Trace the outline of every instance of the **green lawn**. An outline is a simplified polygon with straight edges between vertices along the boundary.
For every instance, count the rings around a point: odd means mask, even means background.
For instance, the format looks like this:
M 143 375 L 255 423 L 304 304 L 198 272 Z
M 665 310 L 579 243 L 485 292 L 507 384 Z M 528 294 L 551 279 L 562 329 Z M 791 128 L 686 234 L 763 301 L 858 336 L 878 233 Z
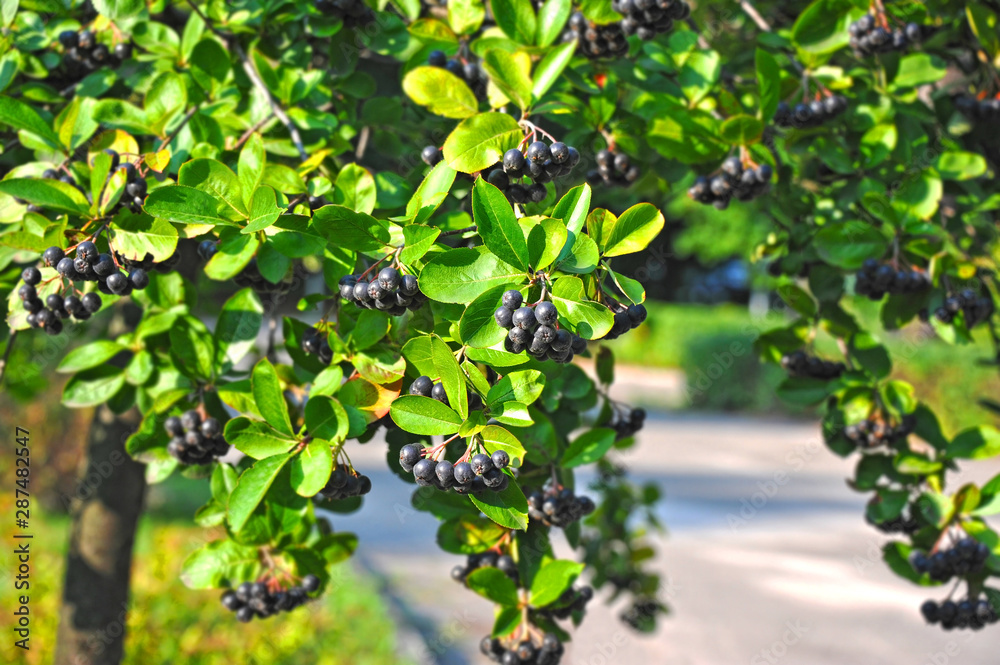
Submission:
M 286 614 L 246 625 L 240 624 L 218 604 L 219 591 L 190 591 L 177 579 L 183 560 L 210 532 L 169 518 L 145 516 L 138 532 L 133 574 L 132 603 L 128 620 L 125 665 L 222 665 L 230 663 L 266 663 L 273 665 L 397 665 L 408 662 L 395 655 L 395 628 L 372 581 L 345 563 L 333 569 L 329 590 L 321 600 Z M 32 602 L 33 627 L 31 652 L 13 648 L 11 639 L 0 644 L 0 661 L 38 665 L 51 662 L 54 648 L 69 520 L 63 516 L 45 514 L 33 509 L 34 551 Z M 9 636 L 13 617 L 6 611 L 0 615 L 0 630 Z

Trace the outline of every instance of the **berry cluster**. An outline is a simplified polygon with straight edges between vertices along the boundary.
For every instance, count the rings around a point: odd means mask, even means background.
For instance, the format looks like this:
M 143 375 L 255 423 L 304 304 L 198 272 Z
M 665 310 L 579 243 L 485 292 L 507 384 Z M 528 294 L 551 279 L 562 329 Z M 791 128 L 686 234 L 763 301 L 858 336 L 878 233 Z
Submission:
M 630 158 L 624 153 L 615 152 L 608 149 L 597 151 L 595 158 L 597 168 L 587 172 L 587 181 L 592 186 L 601 185 L 627 187 L 638 179 L 641 173 L 639 167 L 631 164 Z
M 97 42 L 94 32 L 88 30 L 78 31 L 68 30 L 60 33 L 58 39 L 64 50 L 63 63 L 71 77 L 80 77 L 105 65 L 116 67 L 123 61 L 129 59 L 133 53 L 131 44 L 123 42 L 115 45 L 113 51 L 104 44 Z
M 332 472 L 326 484 L 318 495 L 329 500 L 343 500 L 368 494 L 372 488 L 372 483 L 369 477 L 359 473 L 342 465 L 338 465 Z
M 742 201 L 749 201 L 764 193 L 768 188 L 774 172 L 770 165 L 764 164 L 754 167 L 746 168 L 738 157 L 729 157 L 723 163 L 719 173 L 713 176 L 699 176 L 688 191 L 689 198 L 700 203 L 713 205 L 720 210 L 727 209 L 732 198 Z
M 992 120 L 1000 117 L 1000 98 L 994 97 L 992 98 L 988 97 L 981 99 L 975 96 L 963 94 L 956 97 L 954 101 L 956 108 L 964 115 L 968 118 L 974 120 Z
M 548 195 L 544 184 L 570 174 L 581 158 L 577 149 L 562 142 L 555 142 L 550 145 L 542 141 L 534 141 L 528 145 L 524 152 L 517 148 L 512 148 L 505 153 L 501 162 L 483 170 L 481 175 L 490 183 L 505 193 L 509 201 L 513 203 L 541 202 Z M 532 185 L 520 184 L 521 178 L 529 178 L 534 181 Z
M 245 624 L 256 617 L 264 619 L 284 611 L 290 611 L 310 601 L 309 594 L 318 591 L 321 585 L 319 578 L 309 573 L 302 580 L 302 585 L 289 588 L 272 591 L 268 584 L 261 582 L 250 583 L 246 581 L 234 590 L 228 590 L 221 596 L 221 603 L 228 610 L 236 613 L 237 620 Z
M 658 35 L 671 31 L 674 26 L 674 22 L 687 19 L 690 15 L 690 6 L 682 0 L 612 0 L 612 8 L 625 17 L 620 23 L 623 32 L 628 36 L 635 35 L 645 41 L 651 40 Z
M 931 287 L 931 281 L 927 273 L 921 271 L 909 269 L 896 269 L 888 264 L 880 264 L 876 259 L 866 259 L 856 277 L 855 294 L 865 296 L 874 301 L 881 300 L 886 294 L 893 295 L 898 295 L 916 292 Z
M 911 555 L 910 562 L 916 572 L 929 575 L 931 580 L 937 582 L 946 582 L 954 577 L 964 577 L 979 572 L 992 552 L 987 545 L 969 537 L 964 537 L 948 549 L 940 550 L 930 555 L 917 551 Z
M 506 554 L 501 555 L 494 551 L 487 551 L 480 553 L 468 555 L 465 565 L 458 565 L 453 568 L 451 574 L 453 579 L 464 584 L 468 575 L 477 569 L 487 567 L 495 567 L 516 583 L 519 581 L 519 573 L 516 564 L 511 556 Z
M 210 417 L 203 419 L 197 410 L 188 410 L 179 417 L 173 415 L 165 420 L 164 427 L 167 433 L 172 437 L 167 447 L 168 453 L 186 465 L 205 465 L 226 454 L 230 449 L 222 434 L 222 425 L 216 418 Z
M 430 377 L 426 376 L 420 376 L 411 383 L 408 391 L 410 395 L 417 395 L 432 398 L 450 406 L 446 391 L 442 383 L 434 383 Z M 467 403 L 469 410 L 478 410 L 483 408 L 483 402 L 481 396 L 477 393 L 468 390 L 467 395 Z
M 584 586 L 578 589 L 572 588 L 565 591 L 555 603 L 557 609 L 547 610 L 543 610 L 541 613 L 551 618 L 562 619 L 568 618 L 575 612 L 581 612 L 585 609 L 587 604 L 592 600 L 594 595 L 593 590 L 590 586 Z
M 621 21 L 603 25 L 592 24 L 581 12 L 576 12 L 570 17 L 568 27 L 562 37 L 564 42 L 576 42 L 578 52 L 588 58 L 594 59 L 619 57 L 627 55 L 629 51 L 628 37 L 625 33 Z
M 134 213 L 138 213 L 143 205 L 148 189 L 147 181 L 142 176 L 134 164 L 130 162 L 121 162 L 119 154 L 110 148 L 103 151 L 110 156 L 112 160 L 111 170 L 108 176 L 108 181 L 116 171 L 121 170 L 125 172 L 126 182 L 123 193 L 115 207 L 109 214 L 113 214 L 118 208 L 127 207 Z
M 301 342 L 301 348 L 306 354 L 313 355 L 317 355 L 321 363 L 328 366 L 332 361 L 333 355 L 326 333 L 311 327 L 304 332 Z
M 492 661 L 507 665 L 558 665 L 564 653 L 564 646 L 557 636 L 551 633 L 546 633 L 537 647 L 530 639 L 512 644 L 512 648 L 506 648 L 501 640 L 487 636 L 481 642 L 480 648 L 482 653 Z
M 616 339 L 642 324 L 647 319 L 647 311 L 643 304 L 634 304 L 626 307 L 619 304 L 620 309 L 614 314 L 614 322 L 612 328 L 602 339 L 610 341 Z
M 536 491 L 528 496 L 528 514 L 530 519 L 539 521 L 550 527 L 564 528 L 590 514 L 595 510 L 596 506 L 590 498 L 585 496 L 576 496 L 570 488 L 562 488 L 550 487 L 542 491 Z
M 334 18 L 341 19 L 346 27 L 351 28 L 362 27 L 373 23 L 376 18 L 374 11 L 362 0 L 316 0 L 315 7 L 321 14 L 328 14 Z
M 973 290 L 965 289 L 958 294 L 950 296 L 944 300 L 944 304 L 935 311 L 935 316 L 944 323 L 951 323 L 959 312 L 962 312 L 966 329 L 971 329 L 978 324 L 987 320 L 991 317 L 994 311 L 994 304 L 989 295 L 977 296 Z
M 845 363 L 829 361 L 807 354 L 800 350 L 789 354 L 785 354 L 781 359 L 781 366 L 791 377 L 804 377 L 825 380 L 837 379 L 846 369 Z
M 472 59 L 468 59 L 463 63 L 460 59 L 450 58 L 441 50 L 433 50 L 428 57 L 428 65 L 444 69 L 450 72 L 467 83 L 470 89 L 479 96 L 484 95 L 489 78 L 480 63 Z
M 887 21 L 883 17 L 880 25 L 879 16 L 867 14 L 851 24 L 848 29 L 850 37 L 849 43 L 858 57 L 870 55 L 877 53 L 905 49 L 912 43 L 919 43 L 923 36 L 921 26 L 915 23 L 907 23 L 903 29 L 889 30 Z
M 504 343 L 507 351 L 517 353 L 527 350 L 529 354 L 541 360 L 546 358 L 562 364 L 570 362 L 576 353 L 582 353 L 586 348 L 586 341 L 564 329 L 557 329 L 558 312 L 551 302 L 543 301 L 536 304 L 533 309 L 528 306 L 523 306 L 523 296 L 518 290 L 508 290 L 502 295 L 502 306 L 495 311 L 494 318 L 499 326 L 509 331 Z
M 969 598 L 957 603 L 950 600 L 939 603 L 933 600 L 926 600 L 921 607 L 921 613 L 929 624 L 940 624 L 944 630 L 960 629 L 969 628 L 973 630 L 978 630 L 988 625 L 997 623 L 1000 617 L 987 598 Z
M 898 515 L 898 516 L 881 522 L 874 520 L 871 516 L 868 510 L 865 516 L 867 522 L 881 532 L 887 534 L 913 534 L 920 528 L 920 524 L 916 519 L 911 516 Z M 869 506 L 873 506 L 880 500 L 876 497 L 869 501 Z
M 400 316 L 408 310 L 415 311 L 421 308 L 427 299 L 420 291 L 417 278 L 412 275 L 401 275 L 396 268 L 386 267 L 381 270 L 376 278 L 370 281 L 365 281 L 364 276 L 347 275 L 339 281 L 341 297 L 364 309 L 375 309 L 386 312 L 394 316 Z
M 844 430 L 844 436 L 860 447 L 873 448 L 885 445 L 890 445 L 905 438 L 912 433 L 916 425 L 916 419 L 911 415 L 905 415 L 899 424 L 894 426 L 887 423 L 874 420 L 870 418 L 855 424 L 847 425 Z
M 467 461 L 460 461 L 454 464 L 446 460 L 434 460 L 424 456 L 428 450 L 417 444 L 409 444 L 402 447 L 399 458 L 401 468 L 408 473 L 412 472 L 418 485 L 423 486 L 432 486 L 444 491 L 451 489 L 460 494 L 478 493 L 490 490 L 497 492 L 503 492 L 509 486 L 509 477 L 503 471 L 508 465 L 510 460 L 506 452 L 498 450 L 491 455 L 481 453 L 474 455 Z
M 775 112 L 774 121 L 777 126 L 781 127 L 806 128 L 820 126 L 846 111 L 848 107 L 848 102 L 845 96 L 831 94 L 821 99 L 816 99 L 808 103 L 802 102 L 793 107 L 784 101 L 780 102 Z
M 640 408 L 629 409 L 623 416 L 620 412 L 612 426 L 616 433 L 616 440 L 619 441 L 637 433 L 643 428 L 645 419 L 647 414 L 645 410 Z

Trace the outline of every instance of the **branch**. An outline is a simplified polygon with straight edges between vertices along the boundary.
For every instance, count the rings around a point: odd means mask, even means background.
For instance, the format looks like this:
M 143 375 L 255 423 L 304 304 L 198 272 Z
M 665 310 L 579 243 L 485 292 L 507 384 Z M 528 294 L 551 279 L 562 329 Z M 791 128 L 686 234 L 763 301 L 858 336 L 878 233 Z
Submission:
M 468 227 L 460 229 L 448 231 L 440 233 L 440 237 L 445 237 L 454 235 L 458 235 L 477 230 L 477 225 L 473 225 Z
M 749 0 L 740 0 L 740 6 L 750 17 L 757 25 L 762 30 L 766 32 L 771 32 L 772 28 L 764 18 L 759 13 Z
M 305 149 L 298 130 L 285 111 L 273 97 L 248 57 L 244 49 L 235 36 L 226 34 L 217 29 L 210 20 L 197 6 L 193 0 L 187 0 L 187 3 L 198 16 L 202 19 L 212 32 L 222 39 L 227 42 L 241 62 L 244 70 L 252 82 L 265 97 L 272 110 L 273 114 L 279 119 L 286 128 L 303 162 L 308 159 L 308 154 Z
M 197 106 L 196 106 L 189 110 L 180 123 L 170 135 L 164 139 L 157 150 L 162 150 L 168 146 L 176 137 L 179 133 L 199 110 Z
M 272 113 L 263 118 L 245 131 L 244 133 L 233 147 L 232 150 L 236 151 L 240 150 L 243 146 L 255 132 L 259 130 L 270 121 L 275 118 L 274 114 Z
M 266 98 L 274 114 L 286 128 L 303 162 L 308 159 L 308 154 L 305 149 L 298 130 L 285 111 L 273 97 L 236 38 L 234 36 L 229 43 L 242 63 L 244 70 L 254 84 Z

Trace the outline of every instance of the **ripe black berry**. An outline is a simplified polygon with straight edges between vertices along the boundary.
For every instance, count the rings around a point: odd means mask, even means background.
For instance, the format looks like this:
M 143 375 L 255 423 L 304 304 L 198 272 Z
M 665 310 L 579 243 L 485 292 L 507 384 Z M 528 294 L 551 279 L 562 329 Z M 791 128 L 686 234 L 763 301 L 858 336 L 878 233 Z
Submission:
M 534 316 L 538 323 L 547 326 L 551 326 L 556 324 L 558 317 L 558 313 L 555 307 L 551 302 L 544 301 L 537 304 L 534 311 Z

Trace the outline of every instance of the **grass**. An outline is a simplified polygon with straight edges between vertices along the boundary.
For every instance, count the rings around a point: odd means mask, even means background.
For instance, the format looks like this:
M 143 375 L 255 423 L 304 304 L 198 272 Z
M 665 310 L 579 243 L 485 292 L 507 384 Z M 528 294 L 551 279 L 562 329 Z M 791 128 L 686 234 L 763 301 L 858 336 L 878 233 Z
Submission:
M 702 395 L 695 395 L 687 405 L 695 408 L 752 411 L 789 411 L 773 395 L 774 389 L 783 378 L 783 373 L 775 367 L 761 367 L 752 350 L 752 343 L 758 333 L 787 323 L 787 319 L 772 314 L 762 321 L 753 319 L 746 307 L 735 305 L 694 305 L 647 302 L 649 317 L 646 324 L 619 339 L 612 345 L 618 362 L 646 367 L 671 368 L 684 370 L 690 382 L 718 362 L 726 362 L 725 354 L 739 348 L 739 355 L 732 358 L 733 366 Z M 890 332 L 879 329 L 877 305 L 863 300 L 844 304 L 888 349 L 893 360 L 893 377 L 914 383 L 918 397 L 937 409 L 946 431 L 953 432 L 972 425 L 990 421 L 994 418 L 976 403 L 977 398 L 1000 395 L 1000 374 L 996 367 L 980 364 L 993 353 L 985 330 L 977 330 L 975 344 L 954 346 L 928 336 L 926 326 L 910 325 L 902 332 Z M 824 357 L 839 357 L 836 346 L 829 338 L 819 338 L 818 347 Z
M 208 532 L 173 519 L 147 514 L 141 521 L 137 536 L 126 638 L 125 665 L 221 665 L 231 663 L 266 663 L 270 665 L 399 665 L 406 662 L 395 654 L 395 628 L 371 579 L 354 571 L 348 563 L 335 566 L 328 591 L 320 600 L 289 613 L 247 625 L 240 624 L 218 602 L 220 592 L 188 590 L 177 577 L 186 554 L 200 545 Z M 0 644 L 0 662 L 17 662 L 34 665 L 51 662 L 56 638 L 69 518 L 32 510 L 33 549 L 31 602 L 32 650 L 25 652 L 12 646 L 13 596 L 6 594 L 0 620 L 0 632 L 9 637 Z M 13 515 L 9 501 L 13 491 L 0 498 L 0 508 Z M 9 465 L 2 477 L 13 477 Z

